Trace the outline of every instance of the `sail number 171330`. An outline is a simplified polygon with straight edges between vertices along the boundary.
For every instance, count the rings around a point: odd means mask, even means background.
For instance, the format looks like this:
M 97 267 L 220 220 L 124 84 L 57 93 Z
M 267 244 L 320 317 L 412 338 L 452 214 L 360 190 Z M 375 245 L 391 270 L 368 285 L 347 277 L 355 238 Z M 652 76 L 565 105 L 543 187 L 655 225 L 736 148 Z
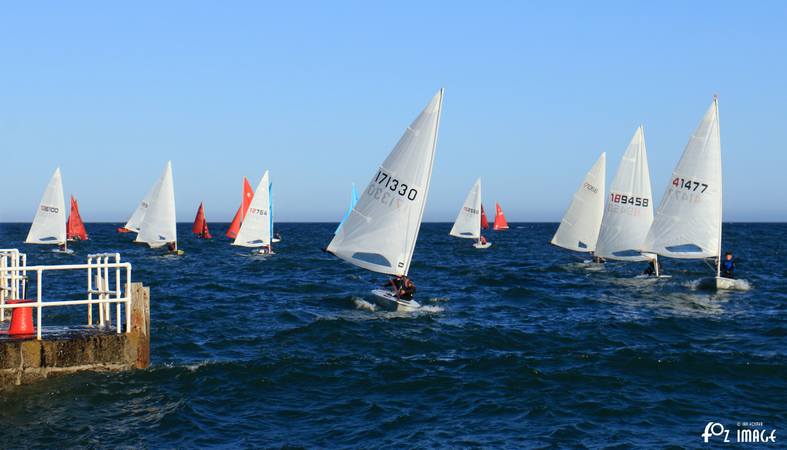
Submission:
M 379 170 L 375 178 L 375 182 L 382 187 L 410 200 L 413 201 L 417 198 L 418 192 L 415 188 L 410 187 L 406 184 L 402 183 L 397 179 L 392 177 L 388 174 L 381 170 Z

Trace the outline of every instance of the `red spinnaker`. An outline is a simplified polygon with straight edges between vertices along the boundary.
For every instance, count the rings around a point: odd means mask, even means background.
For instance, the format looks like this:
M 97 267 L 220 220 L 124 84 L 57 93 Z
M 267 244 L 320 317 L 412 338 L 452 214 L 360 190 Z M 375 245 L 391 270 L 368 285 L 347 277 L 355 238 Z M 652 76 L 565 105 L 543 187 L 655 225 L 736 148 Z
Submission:
M 493 226 L 493 230 L 505 230 L 509 228 L 502 209 L 498 202 L 496 204 L 496 213 Z
M 242 200 L 240 207 L 238 209 L 226 234 L 227 237 L 233 239 L 236 237 L 242 222 L 245 218 L 246 213 L 253 198 L 254 192 L 246 177 L 244 177 L 243 183 L 244 181 Z
M 489 228 L 489 224 L 487 216 L 486 216 L 484 208 L 482 203 L 481 208 L 481 228 L 483 229 L 487 229 Z
M 71 208 L 70 215 L 67 221 L 67 239 L 74 240 L 87 240 L 88 238 L 84 224 L 79 213 L 78 204 L 75 198 L 71 195 Z
M 192 232 L 201 238 L 206 239 L 211 239 L 212 237 L 209 231 L 207 222 L 205 216 L 203 203 L 201 202 L 198 209 L 192 229 Z

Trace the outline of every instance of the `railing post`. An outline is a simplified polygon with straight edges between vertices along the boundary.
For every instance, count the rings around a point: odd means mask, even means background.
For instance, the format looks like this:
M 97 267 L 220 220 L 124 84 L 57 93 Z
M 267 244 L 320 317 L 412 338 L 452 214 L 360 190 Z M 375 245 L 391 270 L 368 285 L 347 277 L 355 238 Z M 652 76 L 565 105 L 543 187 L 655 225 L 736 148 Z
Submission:
M 87 276 L 87 280 L 88 300 L 92 301 L 93 297 L 92 290 L 92 270 L 90 267 L 93 257 L 88 255 L 87 265 L 88 263 Z M 87 316 L 88 326 L 92 326 L 92 313 L 93 307 L 92 303 L 88 303 L 87 308 Z
M 42 339 L 42 275 L 43 271 L 39 268 L 37 271 L 37 339 L 40 340 Z

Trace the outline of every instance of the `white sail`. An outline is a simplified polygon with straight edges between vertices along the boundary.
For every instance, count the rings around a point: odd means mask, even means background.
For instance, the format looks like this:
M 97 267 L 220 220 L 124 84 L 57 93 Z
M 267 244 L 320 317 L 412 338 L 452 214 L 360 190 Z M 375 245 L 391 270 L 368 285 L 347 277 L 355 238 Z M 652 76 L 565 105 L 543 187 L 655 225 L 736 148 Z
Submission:
M 157 189 L 152 196 L 146 212 L 140 225 L 139 232 L 135 241 L 146 243 L 152 248 L 157 248 L 170 243 L 177 243 L 176 218 L 174 186 L 171 162 L 168 162 L 164 173 Z
M 594 252 L 604 211 L 605 189 L 605 153 L 603 153 L 586 175 L 563 218 L 560 225 L 551 242 L 553 244 L 571 250 L 581 252 Z
M 143 220 L 147 210 L 153 197 L 158 191 L 163 179 L 163 174 L 151 187 L 143 199 L 132 214 L 123 228 L 139 233 L 139 228 Z
M 270 191 L 269 174 L 267 170 L 263 176 L 255 191 L 253 199 L 249 207 L 245 218 L 232 245 L 247 247 L 256 247 L 269 246 L 271 242 L 270 198 Z
M 353 264 L 371 271 L 395 275 L 407 275 L 416 243 L 428 192 L 435 152 L 443 94 L 442 88 L 408 128 L 363 191 L 355 207 L 327 247 L 327 251 Z
M 481 181 L 479 177 L 474 184 L 467 196 L 463 205 L 459 212 L 452 228 L 449 234 L 453 237 L 479 239 L 480 237 L 481 221 L 480 217 L 481 201 Z
M 31 244 L 65 244 L 67 239 L 66 234 L 66 213 L 61 173 L 59 168 L 57 168 L 49 181 L 37 210 L 32 224 L 25 242 Z
M 721 248 L 722 192 L 722 171 L 718 104 L 715 98 L 699 125 L 689 140 L 681 158 L 674 170 L 644 244 L 644 250 L 668 257 L 688 259 L 713 257 L 718 256 Z
M 653 220 L 653 204 L 647 154 L 642 126 L 639 126 L 621 159 L 617 172 L 606 197 L 606 206 L 594 255 L 603 258 L 627 261 L 645 261 L 653 258 L 639 253 Z

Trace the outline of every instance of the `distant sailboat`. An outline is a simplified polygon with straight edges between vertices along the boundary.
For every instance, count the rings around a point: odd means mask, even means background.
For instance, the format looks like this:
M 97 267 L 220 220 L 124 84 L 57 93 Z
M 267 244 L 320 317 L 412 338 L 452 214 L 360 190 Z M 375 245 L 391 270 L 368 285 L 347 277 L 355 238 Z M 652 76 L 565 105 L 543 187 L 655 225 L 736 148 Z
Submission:
M 232 245 L 254 248 L 258 248 L 257 254 L 272 254 L 271 245 L 271 236 L 270 205 L 270 191 L 269 174 L 266 170 L 261 180 L 254 193 L 253 198 L 243 221 L 235 239 Z
M 192 228 L 192 232 L 200 238 L 205 239 L 212 239 L 212 236 L 209 231 L 208 226 L 205 215 L 203 203 L 201 202 L 198 209 Z
M 67 239 L 73 241 L 89 240 L 84 223 L 80 215 L 77 201 L 72 195 L 70 198 L 71 205 L 71 209 L 66 228 L 67 228 Z
M 697 259 L 716 258 L 716 276 L 700 279 L 700 286 L 717 289 L 736 289 L 735 280 L 721 277 L 722 197 L 722 169 L 718 101 L 715 97 L 699 125 L 691 136 L 680 160 L 675 168 L 644 243 L 643 249 L 666 257 L 684 259 Z
M 248 208 L 252 201 L 254 194 L 254 192 L 247 178 L 243 177 L 243 188 L 241 205 L 239 207 L 225 235 L 231 239 L 235 239 L 242 223 L 245 218 Z
M 428 193 L 437 140 L 443 93 L 441 88 L 426 107 L 412 123 L 377 171 L 352 210 L 325 250 L 356 266 L 375 272 L 404 277 L 408 275 Z M 413 309 L 421 307 L 415 300 L 401 297 L 392 290 L 377 289 L 372 291 L 375 301 L 385 307 L 400 309 Z
M 271 243 L 279 243 L 281 240 L 281 236 L 277 233 L 274 232 L 274 219 L 273 196 L 273 185 L 271 181 L 269 184 L 269 215 L 270 227 Z
M 494 221 L 493 228 L 496 231 L 509 229 L 507 222 L 502 209 L 499 203 L 496 203 L 496 213 Z
M 481 204 L 481 227 L 484 231 L 485 230 L 489 229 L 489 222 L 483 206 L 483 204 Z
M 127 233 L 132 232 L 139 233 L 140 226 L 145 216 L 153 197 L 158 191 L 163 179 L 163 174 L 151 187 L 124 226 L 117 229 L 117 232 L 122 233 Z
M 355 185 L 356 184 L 352 183 L 351 195 L 350 204 L 348 209 L 345 214 L 341 220 L 334 233 L 335 235 L 339 230 L 347 219 L 355 206 L 358 200 L 358 196 Z
M 559 227 L 551 241 L 552 244 L 570 250 L 578 252 L 594 252 L 595 250 L 604 211 L 605 191 L 605 152 L 599 158 L 587 174 L 576 192 L 570 205 L 563 218 Z
M 182 254 L 177 245 L 176 214 L 175 206 L 174 185 L 171 162 L 168 162 L 165 171 L 158 184 L 158 188 L 153 194 L 142 221 L 139 227 L 139 231 L 135 242 L 144 243 L 151 248 L 160 248 L 166 245 L 172 245 L 171 251 Z
M 25 242 L 29 244 L 46 244 L 62 246 L 62 249 L 56 249 L 57 252 L 74 253 L 67 248 L 66 214 L 61 173 L 59 168 L 57 168 L 48 183 L 37 210 Z
M 479 177 L 476 181 L 468 194 L 462 207 L 459 212 L 452 228 L 449 234 L 455 237 L 473 239 L 477 240 L 473 247 L 481 249 L 490 247 L 491 243 L 485 241 L 481 234 L 481 181 Z
M 606 206 L 595 250 L 594 256 L 609 259 L 632 262 L 654 260 L 657 256 L 653 254 L 644 254 L 640 251 L 653 221 L 653 204 L 647 154 L 642 125 L 636 131 L 621 159 L 616 175 L 612 182 L 609 193 L 606 197 Z M 654 261 L 655 276 L 659 276 L 658 262 Z

